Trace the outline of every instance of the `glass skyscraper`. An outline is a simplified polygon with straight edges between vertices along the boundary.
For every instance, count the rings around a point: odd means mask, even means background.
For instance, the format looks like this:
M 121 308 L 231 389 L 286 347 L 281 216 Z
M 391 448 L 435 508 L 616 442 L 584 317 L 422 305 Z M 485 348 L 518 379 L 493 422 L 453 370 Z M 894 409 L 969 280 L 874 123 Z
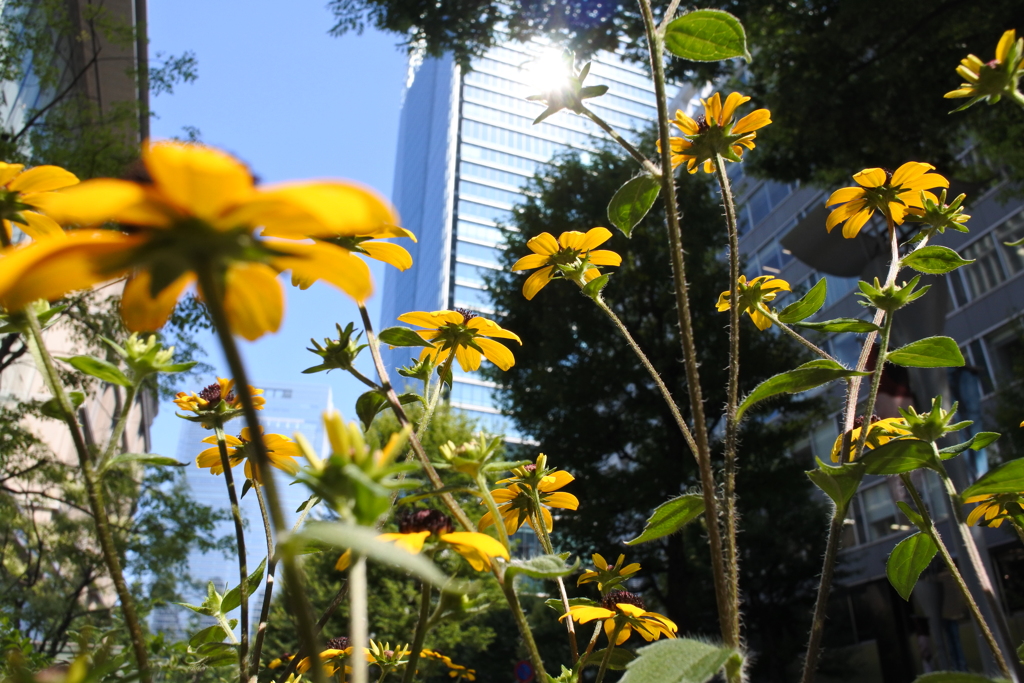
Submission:
M 495 313 L 484 285 L 487 274 L 497 269 L 505 230 L 511 230 L 512 207 L 522 199 L 527 180 L 544 169 L 555 155 L 569 149 L 592 150 L 607 136 L 588 119 L 564 111 L 535 126 L 532 123 L 545 107 L 524 98 L 542 91 L 561 67 L 560 49 L 536 42 L 498 45 L 472 62 L 472 70 L 462 71 L 450 56 L 411 60 L 401 119 L 393 198 L 406 228 L 415 232 L 420 242 L 406 245 L 414 257 L 414 266 L 407 272 L 387 271 L 380 327 L 392 326 L 403 312 L 465 308 L 486 316 Z M 586 85 L 609 85 L 607 95 L 587 101 L 590 108 L 629 138 L 651 125 L 657 112 L 651 83 L 639 65 L 625 64 L 613 54 L 602 53 L 595 58 Z M 463 373 L 455 363 L 451 404 L 477 419 L 481 427 L 516 442 L 522 439 L 494 406 L 494 384 L 473 373 Z M 389 368 L 409 364 L 411 349 L 401 348 L 386 353 Z

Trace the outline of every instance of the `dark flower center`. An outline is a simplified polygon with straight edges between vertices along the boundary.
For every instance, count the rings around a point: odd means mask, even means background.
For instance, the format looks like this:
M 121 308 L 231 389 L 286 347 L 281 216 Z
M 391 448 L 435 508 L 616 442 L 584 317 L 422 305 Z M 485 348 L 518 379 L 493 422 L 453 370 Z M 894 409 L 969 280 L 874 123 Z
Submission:
M 199 397 L 212 405 L 218 404 L 222 399 L 227 401 L 229 403 L 233 402 L 235 397 L 233 392 L 229 392 L 227 396 L 223 396 L 220 384 L 212 384 L 199 391 Z
M 464 316 L 464 320 L 462 324 L 464 325 L 474 318 L 478 316 L 473 312 L 467 309 L 457 308 L 454 310 Z
M 401 515 L 398 520 L 399 531 L 404 534 L 428 531 L 435 535 L 450 533 L 455 529 L 451 519 L 445 514 L 437 510 L 429 509 L 422 509 Z
M 703 133 L 709 130 L 710 126 L 708 123 L 705 115 L 702 114 L 696 117 L 695 122 L 697 125 L 697 134 Z
M 343 650 L 348 648 L 349 644 L 349 639 L 344 636 L 340 636 L 331 639 L 327 641 L 327 649 L 334 649 Z
M 622 603 L 630 604 L 639 608 L 645 611 L 645 606 L 640 596 L 627 591 L 620 590 L 616 590 L 611 592 L 602 600 L 602 607 L 614 611 L 617 604 Z
M 854 421 L 854 428 L 859 428 L 863 426 L 864 422 L 864 416 L 857 416 Z M 869 424 L 879 421 L 881 419 L 878 415 L 872 414 Z

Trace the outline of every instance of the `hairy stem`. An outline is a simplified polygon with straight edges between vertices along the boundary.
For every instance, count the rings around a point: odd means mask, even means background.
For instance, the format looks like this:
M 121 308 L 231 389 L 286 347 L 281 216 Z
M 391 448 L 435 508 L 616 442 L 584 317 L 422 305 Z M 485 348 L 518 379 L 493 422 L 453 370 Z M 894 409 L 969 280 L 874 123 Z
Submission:
M 431 586 L 426 582 L 421 582 L 420 610 L 408 659 L 403 678 L 403 683 L 412 683 L 416 671 L 416 667 L 425 639 L 428 627 L 428 622 L 430 618 L 431 594 Z
M 349 574 L 350 598 L 350 625 L 349 630 L 350 642 L 354 647 L 352 661 L 352 683 L 367 683 L 368 677 L 368 668 L 366 659 L 362 655 L 362 649 L 368 646 L 368 592 L 366 562 L 365 556 L 355 556 Z
M 611 656 L 615 648 L 615 644 L 622 629 L 622 624 L 616 623 L 615 627 L 608 641 L 608 644 L 601 662 L 595 683 L 602 683 L 612 657 Z
M 805 338 L 794 330 L 787 324 L 780 321 L 775 313 L 763 305 L 759 305 L 759 310 L 770 319 L 784 332 L 793 338 L 806 348 L 824 359 L 832 361 L 840 365 L 844 365 L 834 357 L 816 345 Z
M 107 444 L 107 446 L 99 462 L 101 469 L 108 462 L 115 452 L 125 430 L 132 407 L 138 394 L 139 386 L 134 385 L 127 387 L 124 403 Z
M 533 515 L 535 526 L 538 530 L 542 546 L 547 554 L 553 555 L 554 551 L 549 532 L 545 525 L 541 511 L 541 503 L 539 492 L 535 489 L 531 488 L 532 499 L 534 508 Z M 570 644 L 571 660 L 574 665 L 578 659 L 578 647 L 574 623 L 571 618 L 566 618 L 565 621 Z M 562 577 L 556 577 L 563 608 L 565 614 L 569 614 L 570 604 Z
M 240 605 L 240 631 L 239 664 L 241 683 L 246 683 L 248 679 L 248 669 L 247 660 L 249 653 L 249 592 L 246 548 L 245 543 L 244 527 L 236 490 L 233 480 L 233 475 L 223 426 L 218 421 L 214 427 L 235 530 L 240 582 L 239 587 L 241 600 Z
M 658 111 L 658 130 L 661 147 L 662 191 L 664 198 L 680 336 L 697 448 L 695 454 L 700 472 L 713 575 L 721 632 L 726 645 L 739 648 L 739 634 L 734 631 L 722 545 L 716 486 L 713 473 L 689 300 L 674 174 L 672 170 L 670 133 L 662 41 L 658 35 L 649 0 L 638 0 L 648 42 Z
M 151 683 L 152 677 L 145 639 L 134 601 L 124 577 L 108 519 L 100 485 L 92 468 L 90 453 L 76 416 L 74 407 L 64 389 L 52 358 L 46 347 L 39 322 L 34 311 L 29 306 L 24 312 L 29 328 L 27 342 L 36 365 L 48 388 L 60 407 L 63 419 L 69 429 L 78 458 L 103 558 L 115 587 L 139 672 L 139 678 L 142 683 Z
M 257 482 L 253 482 L 253 489 L 258 501 L 265 533 L 265 537 L 267 549 L 267 566 L 264 592 L 259 624 L 257 630 L 251 655 L 249 671 L 250 683 L 255 683 L 254 679 L 258 674 L 261 655 L 269 620 L 269 614 L 275 579 L 275 574 L 277 562 L 272 532 L 272 528 L 265 502 L 260 486 Z
M 653 176 L 657 177 L 661 175 L 661 169 L 640 152 L 630 143 L 617 132 L 611 125 L 606 122 L 599 116 L 585 106 L 582 106 L 582 113 L 600 127 L 607 133 L 649 173 Z
M 837 506 L 833 511 L 822 570 L 813 614 L 811 630 L 801 678 L 801 683 L 813 683 L 819 657 L 826 616 L 829 595 L 846 514 L 846 508 L 840 510 Z
M 599 621 L 595 626 L 595 627 L 587 647 L 581 658 L 581 660 L 578 665 L 579 667 L 578 682 L 583 683 L 583 673 L 595 646 L 602 629 L 603 623 Z

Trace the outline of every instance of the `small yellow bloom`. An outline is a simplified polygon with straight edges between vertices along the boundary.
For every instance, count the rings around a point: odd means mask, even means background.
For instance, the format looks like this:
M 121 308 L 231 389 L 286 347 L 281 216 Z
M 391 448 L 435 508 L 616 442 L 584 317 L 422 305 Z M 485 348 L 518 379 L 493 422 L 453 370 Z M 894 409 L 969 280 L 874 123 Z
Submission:
M 886 418 L 871 422 L 865 445 L 865 450 L 871 450 L 887 443 L 896 438 L 911 434 L 904 418 Z M 850 449 L 848 455 L 850 462 L 854 458 L 856 446 L 861 436 L 862 427 L 855 427 L 850 433 Z M 831 455 L 831 461 L 837 463 L 841 461 L 840 455 L 842 447 L 843 436 L 842 434 L 835 440 Z
M 1017 39 L 1015 29 L 1005 31 L 997 45 L 994 59 L 986 63 L 972 53 L 962 60 L 956 71 L 966 81 L 957 89 L 947 93 L 943 96 L 948 99 L 969 98 L 971 99 L 953 111 L 963 110 L 984 99 L 994 105 L 1004 95 L 1020 98 L 1016 90 L 1024 62 L 1024 38 Z
M 611 239 L 612 233 L 604 227 L 595 227 L 584 233 L 572 231 L 562 233 L 557 240 L 550 233 L 544 232 L 528 241 L 527 246 L 534 253 L 521 258 L 512 267 L 513 271 L 541 268 L 527 278 L 522 290 L 526 299 L 531 300 L 548 282 L 559 277 L 576 281 L 581 286 L 600 276 L 600 271 L 595 266 L 619 266 L 622 260 L 620 255 L 610 250 L 596 250 L 596 247 Z
M 515 534 L 526 522 L 539 533 L 536 527 L 532 513 L 534 505 L 530 488 L 536 489 L 542 506 L 539 512 L 544 522 L 545 528 L 550 532 L 553 527 L 553 521 L 550 511 L 545 506 L 573 510 L 578 509 L 579 501 L 576 496 L 559 490 L 576 479 L 570 473 L 560 470 L 549 470 L 545 469 L 546 457 L 542 453 L 537 460 L 537 464 L 530 464 L 516 470 L 517 476 L 498 481 L 497 484 L 506 484 L 505 488 L 491 491 L 508 534 Z M 478 522 L 478 528 L 482 530 L 495 523 L 492 514 L 487 511 Z
M 217 383 L 206 387 L 197 394 L 193 392 L 178 392 L 173 401 L 180 409 L 198 414 L 216 407 L 222 399 L 230 409 L 238 410 L 242 408 L 241 400 L 232 390 L 235 384 L 234 379 L 217 378 Z M 250 385 L 249 389 L 252 396 L 255 410 L 263 410 L 266 401 L 262 395 L 264 391 Z
M 767 275 L 756 277 L 748 283 L 745 276 L 741 275 L 738 280 L 739 305 L 741 312 L 746 311 L 760 331 L 767 330 L 772 324 L 771 319 L 761 311 L 760 305 L 764 302 L 772 302 L 781 291 L 792 291 L 788 282 Z M 721 293 L 715 308 L 720 312 L 730 311 L 731 291 L 727 290 Z
M 476 680 L 476 670 L 467 667 L 453 662 L 450 657 L 436 651 L 425 648 L 420 653 L 421 657 L 441 662 L 449 669 L 449 675 L 452 679 L 474 681 Z
M 999 527 L 1009 513 L 1006 505 L 1015 504 L 1019 506 L 1024 503 L 1024 492 L 1017 493 L 985 494 L 967 498 L 964 503 L 978 503 L 977 507 L 971 512 L 967 519 L 968 525 L 976 525 L 984 519 L 983 526 Z
M 366 189 L 340 182 L 322 182 L 257 188 L 250 172 L 240 161 L 221 151 L 199 145 L 166 141 L 145 144 L 142 153 L 146 178 L 141 181 L 105 179 L 90 180 L 58 192 L 42 193 L 37 206 L 60 224 L 81 226 L 59 242 L 49 240 L 10 250 L 0 266 L 0 304 L 13 311 L 39 298 L 51 300 L 104 281 L 129 276 L 122 298 L 122 317 L 131 331 L 158 329 L 166 322 L 180 296 L 202 270 L 214 273 L 217 292 L 198 291 L 205 298 L 221 298 L 232 332 L 251 340 L 278 329 L 283 316 L 283 293 L 276 275 L 288 269 L 300 281 L 326 280 L 361 302 L 373 292 L 367 264 L 346 249 L 322 240 L 307 244 L 307 237 L 376 235 L 396 225 L 397 217 L 386 202 Z M 124 226 L 124 231 L 91 229 L 108 221 Z M 269 240 L 256 235 L 257 228 L 290 238 Z
M 353 655 L 354 647 L 350 645 L 347 637 L 342 636 L 328 640 L 326 647 L 319 655 L 325 675 L 332 676 L 340 670 L 347 674 L 351 672 L 351 668 L 345 662 Z M 301 674 L 307 673 L 311 667 L 311 660 L 307 657 L 300 660 L 296 668 L 297 672 Z M 373 661 L 365 647 L 364 652 L 368 661 Z
M 675 168 L 686 161 L 688 173 L 694 174 L 703 165 L 704 173 L 715 173 L 714 160 L 716 155 L 721 155 L 724 159 L 734 162 L 742 161 L 743 150 L 755 148 L 756 131 L 771 123 L 769 109 L 759 109 L 734 122 L 736 109 L 751 99 L 736 92 L 730 93 L 723 105 L 720 94 L 716 93 L 707 100 L 701 100 L 706 113 L 695 120 L 679 109 L 672 123 L 683 133 L 683 137 L 670 137 L 672 167 Z M 661 152 L 660 139 L 657 146 Z
M 292 475 L 299 471 L 299 465 L 296 459 L 301 453 L 298 445 L 285 436 L 277 434 L 263 434 L 262 437 L 271 465 Z M 241 430 L 240 436 L 225 435 L 229 464 L 232 468 L 244 461 L 245 465 L 244 471 L 247 478 L 262 484 L 258 471 L 253 468 L 250 458 L 251 453 L 249 446 L 252 441 L 250 430 L 246 427 Z M 216 435 L 212 435 L 203 439 L 203 443 L 214 444 L 214 447 L 202 451 L 197 458 L 196 463 L 199 468 L 209 468 L 212 474 L 218 475 L 224 472 Z
M 843 222 L 843 237 L 854 238 L 877 210 L 893 220 L 894 225 L 901 225 L 909 211 L 923 210 L 921 191 L 950 186 L 948 180 L 941 175 L 927 172 L 935 168 L 930 164 L 918 162 L 906 162 L 892 174 L 880 168 L 866 169 L 852 176 L 860 187 L 848 187 L 835 190 L 826 202 L 826 206 L 842 205 L 832 211 L 826 222 L 828 232 Z
M 16 224 L 25 234 L 36 240 L 55 237 L 59 238 L 65 236 L 62 228 L 54 220 L 37 210 L 39 202 L 45 202 L 49 193 L 77 184 L 79 180 L 75 175 L 57 166 L 44 165 L 25 170 L 23 164 L 11 164 L 0 162 L 0 216 L 5 244 L 9 244 L 13 238 L 12 222 Z
M 570 618 L 581 624 L 601 619 L 606 636 L 610 640 L 619 628 L 615 643 L 616 647 L 627 641 L 634 629 L 648 642 L 658 640 L 663 636 L 675 639 L 678 628 L 674 622 L 660 614 L 646 611 L 644 604 L 640 597 L 626 591 L 616 590 L 609 593 L 602 601 L 602 606 L 578 605 L 571 606 L 569 612 L 561 616 L 559 620 Z
M 444 310 L 431 312 L 409 312 L 398 317 L 399 321 L 426 328 L 416 331 L 423 340 L 434 342 L 434 348 L 426 348 L 421 352 L 420 361 L 430 357 L 436 365 L 441 365 L 453 352 L 463 371 L 468 372 L 478 370 L 483 356 L 503 370 L 507 370 L 514 365 L 514 357 L 507 347 L 490 338 L 510 339 L 522 343 L 518 335 L 502 328 L 495 322 L 464 310 L 451 311 Z
M 596 582 L 599 590 L 603 593 L 609 588 L 619 585 L 641 569 L 641 564 L 633 563 L 623 566 L 625 559 L 623 554 L 619 555 L 614 565 L 610 565 L 602 555 L 596 553 L 591 556 L 596 569 L 586 571 L 578 578 L 577 586 Z

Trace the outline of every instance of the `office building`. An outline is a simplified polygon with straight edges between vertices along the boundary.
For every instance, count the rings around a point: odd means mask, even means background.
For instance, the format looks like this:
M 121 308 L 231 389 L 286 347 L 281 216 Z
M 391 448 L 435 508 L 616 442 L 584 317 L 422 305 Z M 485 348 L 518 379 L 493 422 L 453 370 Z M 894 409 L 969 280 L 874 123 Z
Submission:
M 532 125 L 545 106 L 524 99 L 541 91 L 562 71 L 560 49 L 536 41 L 527 44 L 509 43 L 494 47 L 472 62 L 472 70 L 462 71 L 450 56 L 411 60 L 401 120 L 393 198 L 406 227 L 416 234 L 420 242 L 408 246 L 414 258 L 414 267 L 405 273 L 389 270 L 385 281 L 381 327 L 391 326 L 403 312 L 463 308 L 485 316 L 495 313 L 485 288 L 486 277 L 498 268 L 498 258 L 513 206 L 521 200 L 526 182 L 560 152 L 573 149 L 585 152 L 607 138 L 595 124 L 583 117 L 564 113 Z M 639 65 L 627 64 L 604 52 L 594 59 L 587 85 L 607 84 L 611 90 L 604 97 L 588 101 L 588 107 L 629 136 L 648 127 L 655 118 L 655 102 L 651 83 Z M 481 427 L 517 443 L 521 437 L 495 406 L 494 385 L 476 373 L 463 373 L 456 363 L 450 402 L 478 421 Z M 402 348 L 386 353 L 388 368 L 409 364 L 412 349 Z

